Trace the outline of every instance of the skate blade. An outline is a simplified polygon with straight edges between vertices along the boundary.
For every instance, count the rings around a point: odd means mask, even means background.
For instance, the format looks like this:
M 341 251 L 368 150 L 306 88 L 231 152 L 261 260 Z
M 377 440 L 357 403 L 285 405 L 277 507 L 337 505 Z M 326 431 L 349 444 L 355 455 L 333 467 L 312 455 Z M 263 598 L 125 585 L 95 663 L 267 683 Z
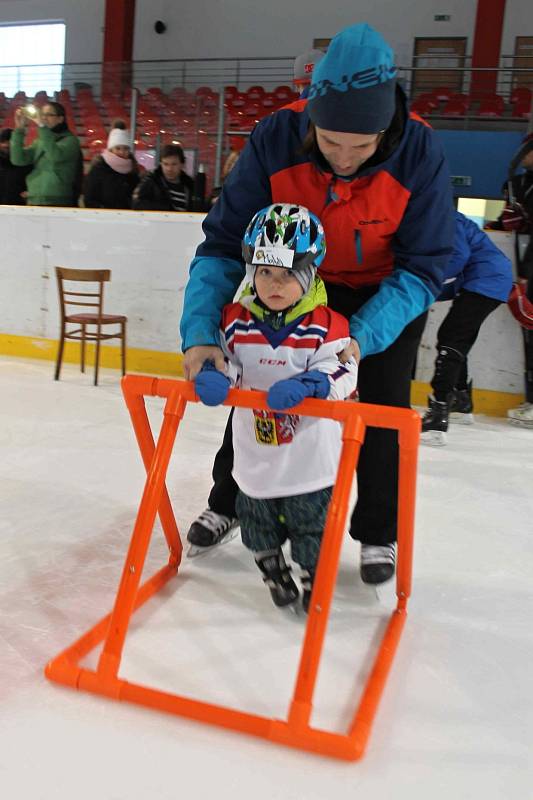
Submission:
M 474 414 L 470 413 L 451 412 L 449 415 L 449 420 L 456 424 L 470 425 L 474 424 Z
M 239 526 L 237 525 L 226 533 L 216 544 L 206 547 L 201 547 L 193 544 L 189 544 L 189 547 L 186 553 L 186 558 L 196 558 L 210 554 L 217 550 L 220 546 L 228 543 L 237 537 L 239 530 Z
M 308 616 L 303 609 L 300 598 L 296 598 L 294 601 L 283 606 L 276 606 L 277 610 L 285 617 L 289 620 L 294 621 L 298 619 L 305 618 Z
M 427 431 L 422 433 L 420 438 L 422 443 L 435 447 L 442 446 L 446 445 L 446 433 L 441 431 Z
M 527 428 L 533 429 L 533 420 L 531 421 L 521 420 L 509 417 L 507 419 L 509 423 L 516 427 Z

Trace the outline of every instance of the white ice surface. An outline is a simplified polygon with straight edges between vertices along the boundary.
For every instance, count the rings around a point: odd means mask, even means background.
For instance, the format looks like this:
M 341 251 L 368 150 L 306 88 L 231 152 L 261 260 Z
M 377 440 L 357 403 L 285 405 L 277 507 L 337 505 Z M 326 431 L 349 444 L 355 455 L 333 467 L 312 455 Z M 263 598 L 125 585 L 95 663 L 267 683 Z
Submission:
M 185 798 L 280 800 L 298 799 L 529 800 L 533 797 L 533 431 L 510 427 L 504 420 L 479 418 L 473 427 L 452 427 L 446 448 L 420 448 L 414 584 L 408 620 L 363 761 L 347 764 L 52 684 L 43 677 L 43 665 L 111 610 L 145 475 L 115 372 L 104 370 L 98 387 L 68 364 L 59 383 L 52 380 L 52 363 L 0 358 L 0 796 L 6 800 L 158 800 Z M 128 680 L 271 717 L 285 717 L 294 682 L 304 620 L 281 613 L 273 605 L 247 552 L 238 539 L 208 557 L 184 561 L 179 576 L 133 617 L 119 673 Z M 346 537 L 312 721 L 319 727 L 342 731 L 354 710 L 394 598 L 392 585 L 375 591 L 361 583 L 358 573 L 358 546 Z M 190 405 L 179 431 L 168 483 L 181 536 L 205 504 L 213 455 L 221 441 L 227 410 Z M 157 525 L 145 573 L 149 575 L 166 561 L 166 548 Z M 150 401 L 150 420 L 159 427 L 162 401 Z M 85 663 L 96 664 L 97 650 Z

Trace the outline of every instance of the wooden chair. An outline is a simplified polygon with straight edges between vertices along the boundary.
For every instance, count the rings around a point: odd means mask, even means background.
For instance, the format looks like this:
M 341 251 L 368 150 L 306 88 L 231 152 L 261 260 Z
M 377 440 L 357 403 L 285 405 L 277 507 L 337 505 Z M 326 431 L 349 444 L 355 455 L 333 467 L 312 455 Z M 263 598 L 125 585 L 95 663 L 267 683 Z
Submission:
M 60 338 L 54 379 L 59 380 L 62 361 L 65 339 L 81 341 L 81 372 L 85 373 L 85 342 L 96 342 L 94 385 L 98 384 L 100 341 L 116 338 L 121 340 L 121 353 L 122 375 L 126 370 L 126 316 L 103 314 L 103 305 L 104 283 L 111 280 L 111 270 L 83 270 L 55 267 L 58 286 L 61 320 Z M 88 283 L 98 284 L 98 288 L 94 287 L 87 287 L 87 291 L 80 291 L 80 287 L 67 288 L 63 282 Z M 67 313 L 67 306 L 79 306 L 97 310 L 89 313 Z M 104 333 L 101 328 L 113 324 L 120 325 L 120 332 Z M 67 332 L 68 323 L 81 326 Z M 87 326 L 94 326 L 96 330 L 87 330 Z

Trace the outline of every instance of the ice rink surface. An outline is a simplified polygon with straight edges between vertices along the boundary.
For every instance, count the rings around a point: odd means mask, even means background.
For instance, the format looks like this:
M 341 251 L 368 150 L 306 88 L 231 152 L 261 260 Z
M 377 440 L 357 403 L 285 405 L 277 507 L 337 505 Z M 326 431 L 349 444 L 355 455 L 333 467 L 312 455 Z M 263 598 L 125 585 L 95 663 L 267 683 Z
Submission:
M 182 798 L 229 800 L 354 800 L 531 800 L 533 789 L 533 430 L 513 428 L 504 421 L 479 417 L 473 427 L 453 426 L 445 448 L 420 448 L 413 596 L 407 622 L 363 760 L 349 764 L 51 684 L 43 677 L 44 664 L 111 610 L 144 482 L 144 472 L 116 373 L 104 370 L 97 388 L 72 365 L 65 365 L 61 382 L 52 381 L 53 364 L 0 357 L 0 490 L 2 501 L 0 521 L 0 792 L 5 800 L 171 800 Z M 237 539 L 207 557 L 184 560 L 179 575 L 135 615 L 126 642 L 119 676 L 153 687 L 271 717 L 285 718 L 298 662 L 304 619 L 275 609 L 248 552 Z M 361 583 L 358 571 L 359 546 L 346 536 L 312 719 L 314 725 L 343 732 L 353 713 L 394 599 L 392 583 L 376 591 Z M 227 410 L 190 405 L 180 428 L 167 482 L 181 534 L 207 502 L 212 458 L 222 438 Z M 157 525 L 145 572 L 146 577 L 167 561 L 163 535 Z M 162 400 L 149 402 L 151 422 L 160 428 Z M 98 649 L 85 663 L 95 665 Z

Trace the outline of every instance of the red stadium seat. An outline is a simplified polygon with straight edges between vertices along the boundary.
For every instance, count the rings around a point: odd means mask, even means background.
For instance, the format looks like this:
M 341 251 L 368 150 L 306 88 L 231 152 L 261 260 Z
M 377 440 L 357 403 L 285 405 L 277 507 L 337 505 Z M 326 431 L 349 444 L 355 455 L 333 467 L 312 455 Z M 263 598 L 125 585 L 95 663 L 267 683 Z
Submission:
M 272 93 L 265 93 L 261 100 L 261 106 L 265 109 L 271 110 L 278 107 L 278 102 Z
M 519 118 L 528 119 L 530 115 L 531 109 L 531 101 L 525 101 L 527 102 L 521 101 L 516 102 L 513 106 L 511 113 L 512 117 Z
M 480 101 L 479 106 L 476 112 L 478 116 L 493 117 L 501 117 L 505 110 L 505 104 L 503 98 L 498 95 L 494 95 L 490 96 L 487 96 Z
M 454 93 L 454 91 L 447 87 L 436 87 L 427 94 L 433 97 L 438 101 L 448 101 Z
M 298 98 L 299 95 L 292 90 L 290 86 L 284 85 L 279 85 L 273 92 L 274 97 L 279 101 L 282 101 L 286 103 Z
M 265 89 L 261 86 L 257 85 L 249 87 L 247 91 L 246 90 L 246 95 L 249 101 L 261 101 L 265 94 Z
M 525 87 L 517 87 L 512 90 L 510 97 L 510 101 L 512 104 L 521 103 L 525 104 L 531 101 L 532 92 L 529 88 Z
M 248 101 L 247 94 L 239 92 L 234 94 L 232 98 L 226 101 L 229 108 L 233 108 L 235 109 L 244 107 Z
M 411 105 L 410 110 L 415 113 L 421 116 L 426 116 L 431 114 L 435 112 L 436 105 L 429 100 L 417 98 Z
M 470 99 L 467 95 L 460 93 L 451 96 L 445 106 L 442 113 L 446 116 L 465 116 L 468 110 L 470 103 Z
M 232 100 L 239 92 L 238 87 L 233 85 L 229 85 L 225 87 L 224 91 L 224 95 L 225 101 Z

